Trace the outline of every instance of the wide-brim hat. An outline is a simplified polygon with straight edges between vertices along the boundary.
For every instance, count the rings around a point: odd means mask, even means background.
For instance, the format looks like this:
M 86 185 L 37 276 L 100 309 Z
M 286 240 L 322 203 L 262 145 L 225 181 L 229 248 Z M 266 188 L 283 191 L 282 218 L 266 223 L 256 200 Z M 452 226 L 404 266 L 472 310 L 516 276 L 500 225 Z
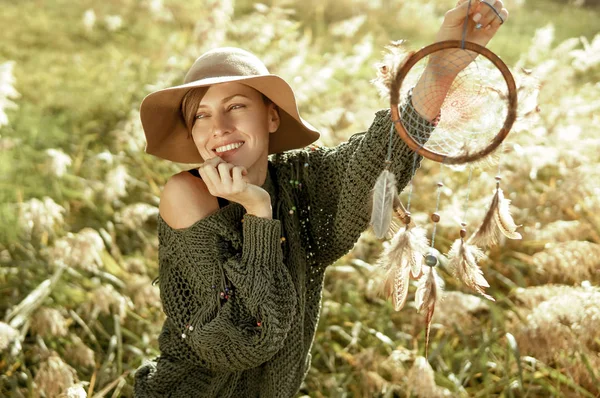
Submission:
M 195 88 L 204 87 L 227 82 L 238 82 L 251 87 L 262 93 L 278 106 L 281 121 L 278 130 L 269 137 L 269 154 L 281 152 L 306 146 L 318 139 L 320 135 L 318 130 L 300 117 L 292 88 L 280 77 L 270 73 L 264 64 L 255 56 L 249 52 L 238 48 L 227 47 L 212 50 L 205 53 L 196 60 L 184 78 L 184 84 L 159 90 L 146 96 L 141 104 L 140 115 L 146 139 L 146 152 L 161 158 L 181 163 L 202 163 L 203 159 L 196 147 L 187 129 L 181 109 L 182 101 L 187 92 Z

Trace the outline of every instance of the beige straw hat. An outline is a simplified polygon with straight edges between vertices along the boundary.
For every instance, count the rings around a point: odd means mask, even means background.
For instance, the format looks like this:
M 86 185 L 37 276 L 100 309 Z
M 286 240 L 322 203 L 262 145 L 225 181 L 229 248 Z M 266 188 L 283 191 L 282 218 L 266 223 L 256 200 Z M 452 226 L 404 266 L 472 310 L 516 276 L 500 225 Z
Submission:
M 186 93 L 194 88 L 229 82 L 240 82 L 253 88 L 265 95 L 279 107 L 281 120 L 278 130 L 270 135 L 269 154 L 306 146 L 318 139 L 320 135 L 316 129 L 300 117 L 293 90 L 281 77 L 269 73 L 265 65 L 255 56 L 247 51 L 236 48 L 227 47 L 212 50 L 205 53 L 196 60 L 186 75 L 183 85 L 171 87 L 154 92 L 145 97 L 141 104 L 140 115 L 147 142 L 146 152 L 164 159 L 182 163 L 201 163 L 203 160 L 187 130 L 181 109 L 182 100 Z

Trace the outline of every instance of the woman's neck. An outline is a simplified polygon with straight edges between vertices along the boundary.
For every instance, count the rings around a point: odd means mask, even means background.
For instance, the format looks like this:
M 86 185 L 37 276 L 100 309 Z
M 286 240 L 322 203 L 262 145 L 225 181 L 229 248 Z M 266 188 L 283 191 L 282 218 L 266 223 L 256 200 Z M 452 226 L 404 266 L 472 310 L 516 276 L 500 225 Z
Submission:
M 247 177 L 250 183 L 255 185 L 260 186 L 264 185 L 267 175 L 268 167 L 268 156 L 264 156 L 259 160 L 248 169 Z

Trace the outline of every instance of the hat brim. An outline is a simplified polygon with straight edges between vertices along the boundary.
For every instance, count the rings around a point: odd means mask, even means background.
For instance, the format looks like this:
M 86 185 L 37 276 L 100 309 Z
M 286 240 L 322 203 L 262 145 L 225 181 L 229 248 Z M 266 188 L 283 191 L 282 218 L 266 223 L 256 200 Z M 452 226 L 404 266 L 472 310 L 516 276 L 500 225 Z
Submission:
M 181 103 L 186 93 L 192 89 L 230 82 L 239 82 L 249 86 L 264 94 L 279 107 L 281 121 L 278 130 L 269 137 L 269 153 L 277 153 L 292 149 L 304 147 L 317 140 L 320 135 L 317 129 L 300 117 L 292 88 L 280 76 L 270 74 L 268 75 L 242 76 L 229 76 L 208 78 L 156 91 L 146 96 L 140 105 L 140 116 L 146 139 L 146 152 L 155 156 L 168 160 L 180 163 L 202 163 L 203 160 L 187 130 L 181 111 Z

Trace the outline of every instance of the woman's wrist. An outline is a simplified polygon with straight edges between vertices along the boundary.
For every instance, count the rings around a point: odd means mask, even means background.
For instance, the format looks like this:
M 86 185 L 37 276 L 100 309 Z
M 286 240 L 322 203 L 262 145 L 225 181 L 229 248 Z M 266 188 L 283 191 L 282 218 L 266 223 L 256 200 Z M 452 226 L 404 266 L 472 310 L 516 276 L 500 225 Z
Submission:
M 245 207 L 247 214 L 254 215 L 254 216 L 268 219 L 272 219 L 272 208 L 271 204 L 268 204 L 268 206 L 252 207 Z

